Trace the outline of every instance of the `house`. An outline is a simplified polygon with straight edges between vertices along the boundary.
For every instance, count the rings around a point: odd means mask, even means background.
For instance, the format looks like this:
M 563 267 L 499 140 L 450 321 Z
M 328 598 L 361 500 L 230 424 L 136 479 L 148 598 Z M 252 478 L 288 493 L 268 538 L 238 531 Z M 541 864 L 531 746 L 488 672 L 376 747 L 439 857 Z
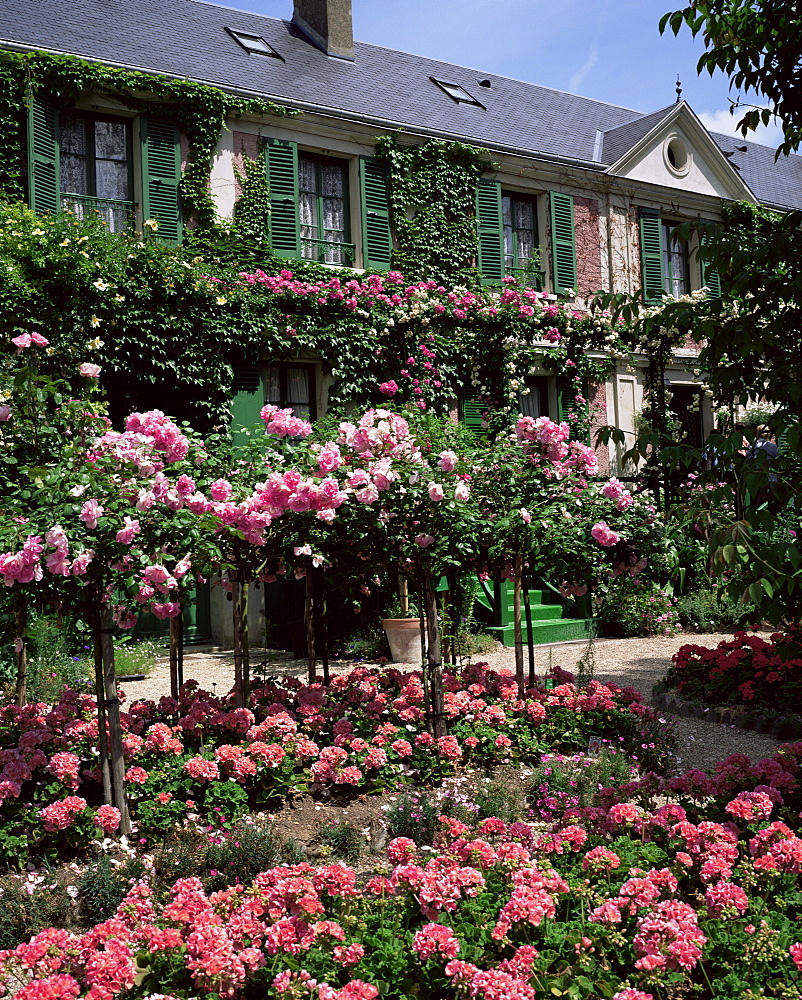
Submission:
M 393 241 L 386 174 L 375 156 L 376 138 L 392 133 L 407 145 L 435 138 L 483 147 L 493 157 L 476 190 L 476 262 L 485 281 L 498 284 L 505 275 L 519 275 L 557 296 L 574 289 L 580 306 L 598 288 L 631 292 L 643 286 L 652 301 L 714 284 L 715 275 L 704 275 L 693 248 L 673 238 L 672 229 L 685 219 L 719 219 L 722 202 L 743 199 L 782 210 L 802 208 L 802 157 L 790 156 L 775 162 L 773 149 L 709 132 L 683 100 L 646 114 L 478 70 L 354 41 L 349 0 L 296 0 L 290 21 L 190 0 L 30 0 L 7 3 L 0 29 L 0 48 L 77 56 L 98 64 L 205 83 L 242 98 L 262 98 L 300 113 L 293 117 L 247 112 L 225 122 L 208 180 L 218 215 L 231 218 L 247 160 L 264 156 L 272 210 L 271 237 L 274 250 L 285 257 L 370 270 L 391 268 Z M 137 106 L 86 89 L 72 108 L 55 109 L 44 94 L 29 102 L 26 172 L 29 205 L 37 210 L 99 211 L 113 230 L 156 218 L 162 238 L 180 241 L 184 227 L 179 186 L 188 162 L 189 138 L 176 122 L 159 114 L 159 100 Z M 316 358 L 301 357 L 242 374 L 236 406 L 243 417 L 265 400 L 291 405 L 312 417 L 325 410 L 328 380 Z M 632 437 L 643 398 L 643 371 L 622 365 L 605 383 L 590 388 L 599 423 L 613 423 Z M 689 437 L 700 441 L 714 419 L 692 372 L 695 348 L 679 349 L 665 377 Z M 558 416 L 560 400 L 555 376 L 544 369 L 531 371 L 523 412 Z M 617 469 L 620 455 L 612 446 L 600 456 L 603 469 Z

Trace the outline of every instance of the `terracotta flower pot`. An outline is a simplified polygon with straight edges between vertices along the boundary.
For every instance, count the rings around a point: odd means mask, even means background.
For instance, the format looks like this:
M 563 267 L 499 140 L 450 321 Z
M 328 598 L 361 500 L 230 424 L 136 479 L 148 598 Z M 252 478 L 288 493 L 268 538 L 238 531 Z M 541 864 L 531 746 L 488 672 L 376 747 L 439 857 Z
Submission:
M 382 623 L 389 642 L 392 660 L 401 663 L 419 663 L 421 658 L 420 639 L 420 618 L 405 618 L 403 619 L 383 619 Z

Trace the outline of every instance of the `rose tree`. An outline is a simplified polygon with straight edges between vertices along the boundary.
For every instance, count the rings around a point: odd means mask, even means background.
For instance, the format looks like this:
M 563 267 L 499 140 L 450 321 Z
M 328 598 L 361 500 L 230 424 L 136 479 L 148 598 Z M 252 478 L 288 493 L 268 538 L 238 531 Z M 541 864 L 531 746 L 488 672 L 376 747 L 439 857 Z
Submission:
M 488 570 L 513 580 L 516 668 L 520 693 L 524 688 L 521 613 L 521 593 L 525 567 L 549 580 L 559 581 L 561 592 L 567 597 L 605 590 L 610 580 L 626 571 L 636 575 L 646 564 L 646 556 L 659 545 L 660 533 L 655 524 L 655 509 L 632 496 L 615 478 L 601 485 L 588 479 L 599 471 L 596 458 L 589 446 L 569 439 L 569 425 L 544 418 L 520 417 L 514 429 L 486 452 L 475 472 L 474 494 L 481 513 L 484 530 L 482 544 Z

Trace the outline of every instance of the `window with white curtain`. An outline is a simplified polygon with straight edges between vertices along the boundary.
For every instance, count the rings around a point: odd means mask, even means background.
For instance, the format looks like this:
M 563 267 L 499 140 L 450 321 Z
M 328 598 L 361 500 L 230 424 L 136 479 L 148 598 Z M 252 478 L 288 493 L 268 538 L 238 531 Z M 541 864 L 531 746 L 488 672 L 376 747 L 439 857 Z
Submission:
M 347 190 L 347 165 L 340 160 L 300 155 L 298 161 L 299 193 L 299 217 L 302 254 L 304 258 L 330 264 L 353 265 L 353 247 L 350 243 Z

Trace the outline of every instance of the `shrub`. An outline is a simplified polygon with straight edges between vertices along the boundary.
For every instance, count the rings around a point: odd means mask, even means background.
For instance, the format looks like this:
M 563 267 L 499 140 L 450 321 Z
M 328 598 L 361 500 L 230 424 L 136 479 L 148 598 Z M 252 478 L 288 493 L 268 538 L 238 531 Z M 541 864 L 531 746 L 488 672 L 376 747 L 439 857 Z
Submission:
M 323 824 L 317 830 L 316 838 L 323 847 L 328 849 L 333 856 L 354 863 L 360 858 L 365 837 L 348 821 L 339 823 L 335 822 Z
M 634 577 L 620 582 L 599 610 L 599 620 L 606 634 L 623 637 L 632 637 L 658 635 L 677 635 L 681 630 L 673 600 L 668 593 L 655 584 Z
M 798 713 L 802 704 L 802 629 L 794 628 L 785 633 L 773 633 L 768 641 L 755 634 L 744 631 L 736 632 L 733 639 L 722 642 L 714 649 L 694 644 L 685 644 L 673 657 L 674 665 L 668 671 L 662 683 L 664 687 L 674 689 L 685 698 L 719 706 L 743 705 L 752 709 L 766 708 L 781 713 Z
M 13 948 L 40 931 L 53 919 L 52 908 L 46 895 L 41 892 L 31 891 L 24 881 L 16 876 L 0 877 L 0 950 Z
M 409 791 L 401 795 L 391 805 L 383 807 L 383 821 L 390 840 L 400 837 L 408 838 L 420 846 L 430 846 L 433 842 L 437 822 L 438 810 L 435 804 L 425 792 Z
M 238 823 L 231 829 L 215 836 L 205 852 L 204 865 L 207 872 L 205 882 L 207 892 L 222 890 L 236 884 L 246 884 L 253 880 L 259 872 L 265 871 L 277 864 L 281 855 L 281 846 L 267 820 L 249 818 Z
M 79 886 L 91 923 L 96 924 L 109 919 L 113 916 L 130 888 L 145 873 L 145 866 L 140 858 L 130 858 L 123 865 L 116 864 L 108 855 L 103 854 L 93 863 L 88 866 L 80 879 Z
M 520 791 L 506 782 L 497 779 L 483 781 L 476 792 L 475 799 L 477 810 L 477 818 L 482 819 L 494 816 L 498 817 L 506 822 L 512 822 L 519 818 L 524 813 L 524 802 Z
M 676 611 L 683 628 L 687 631 L 709 632 L 734 630 L 744 619 L 748 619 L 753 612 L 752 605 L 734 601 L 724 593 L 714 590 L 702 590 L 680 596 L 677 602 Z
M 637 767 L 629 756 L 616 746 L 606 745 L 596 757 L 583 753 L 572 755 L 544 754 L 532 773 L 526 794 L 534 818 L 550 821 L 560 818 L 566 811 L 582 808 L 594 807 L 600 804 L 599 791 L 604 788 L 617 788 L 632 781 L 638 775 Z

